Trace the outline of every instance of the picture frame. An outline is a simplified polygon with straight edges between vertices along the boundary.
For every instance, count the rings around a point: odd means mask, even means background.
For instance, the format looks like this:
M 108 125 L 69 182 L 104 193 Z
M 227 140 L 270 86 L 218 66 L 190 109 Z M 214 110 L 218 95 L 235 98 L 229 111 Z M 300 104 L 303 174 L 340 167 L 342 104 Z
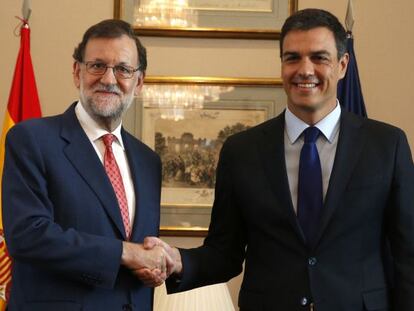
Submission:
M 163 163 L 161 206 L 161 216 L 160 235 L 167 236 L 206 236 L 210 220 L 212 204 L 214 199 L 214 190 L 215 172 L 221 146 L 227 136 L 238 131 L 254 126 L 282 112 L 286 105 L 286 97 L 280 79 L 243 78 L 191 77 L 146 77 L 142 93 L 150 92 L 144 88 L 155 88 L 155 94 L 161 94 L 163 85 L 170 88 L 182 86 L 187 88 L 208 87 L 220 88 L 224 91 L 218 100 L 204 102 L 202 108 L 185 108 L 182 119 L 177 120 L 172 117 L 168 118 L 168 113 L 178 108 L 166 105 L 155 95 L 137 97 L 134 113 L 135 119 L 130 121 L 129 130 L 159 154 Z
M 287 17 L 298 10 L 298 0 L 262 0 L 258 1 L 234 0 L 189 0 L 192 6 L 192 10 L 196 12 L 198 19 L 197 27 L 144 26 L 140 26 L 134 25 L 134 7 L 139 4 L 139 0 L 114 0 L 114 18 L 125 20 L 133 25 L 137 35 L 144 36 L 179 37 L 206 38 L 260 39 L 271 40 L 278 40 L 280 37 L 280 30 L 283 23 Z

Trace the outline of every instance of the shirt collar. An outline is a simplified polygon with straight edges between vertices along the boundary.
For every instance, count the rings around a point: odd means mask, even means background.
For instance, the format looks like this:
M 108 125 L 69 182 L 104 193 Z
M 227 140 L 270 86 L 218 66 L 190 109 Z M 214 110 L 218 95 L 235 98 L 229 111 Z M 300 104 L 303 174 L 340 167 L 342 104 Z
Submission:
M 75 112 L 78 119 L 83 129 L 91 142 L 95 143 L 95 141 L 99 139 L 104 135 L 109 133 L 115 135 L 120 146 L 125 150 L 121 134 L 122 123 L 111 133 L 106 130 L 102 129 L 95 120 L 91 118 L 79 100 L 75 108 Z
M 341 112 L 341 108 L 338 99 L 335 109 L 317 123 L 315 125 L 323 134 L 330 143 L 332 143 L 336 133 L 339 129 L 339 124 Z M 302 133 L 309 125 L 300 119 L 296 116 L 286 107 L 285 114 L 285 120 L 286 132 L 289 140 L 291 144 L 295 143 Z

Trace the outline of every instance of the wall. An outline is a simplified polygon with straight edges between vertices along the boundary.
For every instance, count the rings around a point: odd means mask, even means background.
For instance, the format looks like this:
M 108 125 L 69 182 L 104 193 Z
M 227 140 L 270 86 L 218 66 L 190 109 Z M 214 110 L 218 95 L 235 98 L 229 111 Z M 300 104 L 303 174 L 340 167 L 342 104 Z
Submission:
M 77 98 L 77 90 L 73 87 L 72 76 L 72 55 L 74 47 L 81 39 L 82 35 L 86 28 L 102 19 L 111 17 L 113 13 L 113 5 L 112 0 L 64 0 L 60 1 L 46 0 L 33 0 L 32 5 L 32 15 L 30 19 L 31 33 L 31 52 L 43 115 L 51 115 L 61 113 L 73 101 Z M 19 46 L 19 37 L 14 36 L 14 30 L 18 23 L 16 15 L 21 16 L 21 1 L 11 0 L 3 0 L 0 15 L 0 36 L 3 42 L 1 62 L 2 73 L 0 79 L 0 107 L 1 121 L 7 101 Z
M 414 92 L 409 91 L 414 80 L 414 59 L 411 54 L 414 49 L 414 20 L 410 14 L 414 9 L 414 2 L 407 0 L 396 1 L 378 0 L 354 0 L 354 7 L 356 23 L 354 27 L 355 47 L 367 110 L 370 117 L 382 120 L 397 125 L 406 131 L 412 149 L 414 145 L 414 127 L 413 116 Z M 33 0 L 32 5 L 33 12 L 30 23 L 32 29 L 31 50 L 43 114 L 48 115 L 60 113 L 73 101 L 77 99 L 77 92 L 72 83 L 72 54 L 74 46 L 80 41 L 82 34 L 87 27 L 101 19 L 113 17 L 113 0 Z M 257 77 L 275 77 L 280 76 L 277 41 L 237 40 L 223 40 L 163 38 L 146 38 L 142 40 L 148 48 L 149 56 L 149 64 L 148 75 L 183 75 Z M 2 44 L 0 63 L 1 72 L 0 81 L 0 123 L 2 120 L 7 101 L 19 44 L 19 38 L 14 36 L 13 31 L 18 22 L 13 16 L 20 15 L 21 1 L 11 0 L 3 0 L 0 12 L 0 36 Z M 299 0 L 299 8 L 316 7 L 329 10 L 344 20 L 346 10 L 347 0 Z M 170 238 L 169 241 L 176 245 L 197 246 L 203 241 L 198 238 Z M 235 302 L 240 282 L 240 277 L 230 282 L 230 288 Z

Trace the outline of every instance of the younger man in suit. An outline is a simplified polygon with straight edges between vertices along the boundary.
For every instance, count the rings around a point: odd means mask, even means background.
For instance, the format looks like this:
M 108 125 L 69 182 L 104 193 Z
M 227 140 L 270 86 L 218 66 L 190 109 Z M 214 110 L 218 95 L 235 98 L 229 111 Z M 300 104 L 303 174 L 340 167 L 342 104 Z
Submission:
M 169 292 L 174 292 L 226 281 L 240 273 L 245 260 L 244 278 L 239 297 L 240 310 L 323 311 L 354 311 L 375 310 L 414 311 L 414 169 L 411 154 L 405 135 L 400 129 L 377 121 L 361 118 L 342 110 L 336 98 L 338 81 L 344 77 L 349 57 L 346 51 L 346 32 L 335 16 L 323 10 L 307 9 L 296 13 L 287 19 L 282 29 L 280 43 L 283 84 L 288 97 L 287 108 L 282 114 L 256 127 L 230 137 L 223 146 L 218 166 L 215 199 L 208 236 L 200 248 L 178 250 L 155 238 L 148 238 L 144 246 L 162 245 L 175 261 L 171 271 L 175 275 L 167 280 Z

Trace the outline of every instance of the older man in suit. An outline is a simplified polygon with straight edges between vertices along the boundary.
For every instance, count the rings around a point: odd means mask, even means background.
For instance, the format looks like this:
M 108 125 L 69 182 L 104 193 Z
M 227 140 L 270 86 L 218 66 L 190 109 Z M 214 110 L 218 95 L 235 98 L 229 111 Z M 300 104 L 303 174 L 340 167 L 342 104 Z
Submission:
M 169 291 L 173 292 L 225 281 L 239 274 L 245 260 L 245 271 L 239 298 L 240 310 L 321 311 L 352 311 L 375 310 L 414 311 L 414 170 L 411 154 L 405 135 L 400 129 L 377 121 L 361 118 L 343 110 L 336 99 L 337 83 L 345 74 L 349 57 L 346 51 L 346 32 L 335 16 L 323 10 L 307 9 L 290 16 L 283 26 L 280 40 L 283 82 L 288 98 L 287 109 L 277 117 L 258 126 L 230 137 L 223 146 L 218 167 L 215 199 L 208 236 L 201 247 L 188 250 L 178 250 L 155 238 L 148 238 L 145 246 L 162 245 L 174 258 L 173 277 L 167 280 Z
M 82 310 L 86 311 L 109 310 L 152 310 L 153 290 L 144 285 L 159 285 L 165 277 L 165 261 L 168 255 L 161 247 L 148 251 L 140 244 L 146 235 L 158 235 L 159 219 L 161 166 L 159 157 L 149 148 L 125 131 L 122 127 L 121 118 L 132 102 L 133 96 L 141 90 L 146 66 L 146 52 L 128 23 L 116 20 L 105 20 L 89 28 L 74 53 L 73 75 L 75 84 L 80 92 L 80 100 L 72 105 L 62 115 L 23 122 L 13 127 L 8 133 L 3 181 L 3 215 L 5 233 L 8 249 L 13 259 L 12 287 L 8 310 L 52 311 L 61 310 Z M 150 282 L 139 280 L 130 270 L 152 268 L 156 276 Z

